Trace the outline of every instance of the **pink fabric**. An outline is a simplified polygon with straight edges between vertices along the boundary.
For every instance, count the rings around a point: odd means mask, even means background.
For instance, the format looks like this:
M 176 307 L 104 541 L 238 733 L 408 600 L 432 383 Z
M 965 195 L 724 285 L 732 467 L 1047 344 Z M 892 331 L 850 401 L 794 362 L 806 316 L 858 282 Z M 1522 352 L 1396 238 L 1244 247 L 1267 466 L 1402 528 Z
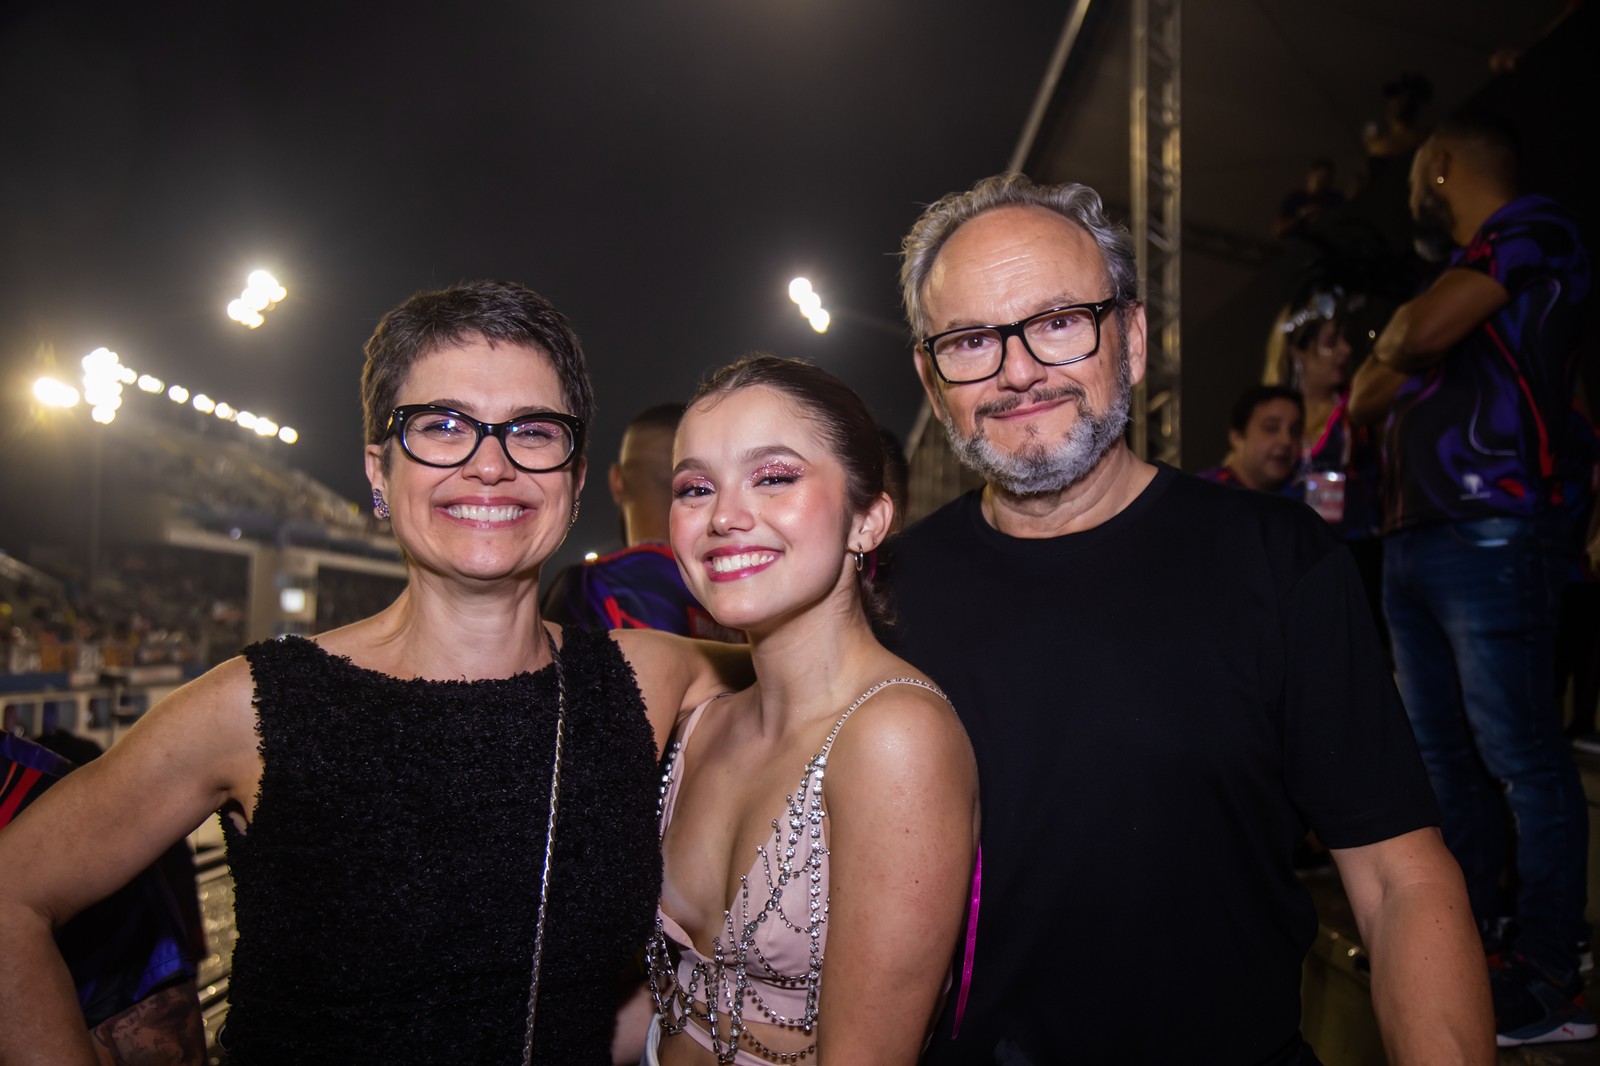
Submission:
M 952 1039 L 958 1036 L 968 998 L 974 964 L 981 893 L 982 849 L 979 845 L 977 852 L 972 882 L 960 985 L 951 1034 Z

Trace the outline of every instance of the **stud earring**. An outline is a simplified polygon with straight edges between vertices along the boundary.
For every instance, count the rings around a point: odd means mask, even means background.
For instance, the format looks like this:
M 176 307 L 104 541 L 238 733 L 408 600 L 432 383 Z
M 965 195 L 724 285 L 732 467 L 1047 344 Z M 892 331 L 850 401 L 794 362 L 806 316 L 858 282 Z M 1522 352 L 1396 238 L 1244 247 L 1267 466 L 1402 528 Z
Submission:
M 1445 178 L 1442 174 L 1436 177 L 1436 184 L 1441 185 L 1445 184 Z
M 372 498 L 374 513 L 377 518 L 381 520 L 386 520 L 390 518 L 390 508 L 381 491 L 375 487 L 372 491 Z

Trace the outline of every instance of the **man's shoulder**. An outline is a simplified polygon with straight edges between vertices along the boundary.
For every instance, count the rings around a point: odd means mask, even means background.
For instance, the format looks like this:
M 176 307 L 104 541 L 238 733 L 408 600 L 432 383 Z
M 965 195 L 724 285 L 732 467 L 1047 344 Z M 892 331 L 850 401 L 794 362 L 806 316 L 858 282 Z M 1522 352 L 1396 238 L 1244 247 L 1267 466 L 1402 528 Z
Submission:
M 1248 512 L 1253 509 L 1252 498 L 1269 496 L 1237 487 L 1234 483 L 1188 474 L 1166 464 L 1158 462 L 1156 478 L 1134 500 L 1095 529 L 1108 527 L 1119 532 L 1151 523 L 1169 522 L 1173 511 L 1193 509 Z M 954 499 L 912 525 L 894 539 L 892 548 L 920 554 L 938 551 L 984 539 L 986 524 L 981 516 L 981 490 L 973 490 Z M 1068 533 L 1024 542 L 1038 545 L 1077 539 L 1080 534 Z M 1287 503 L 1304 511 L 1305 507 L 1280 497 L 1277 504 Z M 999 533 L 993 537 L 1005 540 Z
M 1508 202 L 1492 215 L 1487 226 L 1491 227 L 1502 222 L 1550 225 L 1577 230 L 1578 225 L 1577 218 L 1564 204 L 1548 196 L 1540 194 L 1524 194 Z
M 1130 505 L 1098 527 L 1118 536 L 1141 529 L 1160 529 L 1183 537 L 1211 527 L 1236 529 L 1242 525 L 1300 528 L 1310 533 L 1325 532 L 1325 524 L 1300 500 L 1286 495 L 1260 492 L 1182 472 L 1165 464 L 1159 464 L 1156 479 Z M 888 555 L 925 557 L 983 540 L 982 520 L 979 516 L 979 490 L 973 490 L 948 503 L 906 529 L 891 542 Z M 1066 534 L 1056 538 L 1045 538 L 1043 542 L 1075 540 L 1078 534 Z
M 1588 271 L 1588 253 L 1583 243 L 1577 218 L 1562 204 L 1546 196 L 1531 194 L 1513 199 L 1489 217 L 1471 242 L 1456 255 L 1456 265 L 1470 268 L 1486 261 L 1492 263 L 1509 255 L 1515 260 L 1523 259 L 1569 270 Z
M 663 580 L 676 589 L 683 586 L 675 557 L 667 545 L 650 542 L 630 546 L 586 562 L 577 568 L 572 580 L 582 583 L 586 587 L 610 587 L 614 585 L 630 586 L 642 583 L 652 586 Z
M 1315 517 L 1298 498 L 1283 491 L 1273 492 L 1252 489 L 1245 486 L 1228 467 L 1217 467 L 1194 474 L 1175 472 L 1166 498 L 1170 506 L 1215 509 L 1224 513 L 1281 515 L 1290 521 L 1301 521 L 1306 514 Z
M 973 509 L 977 507 L 980 490 L 973 490 L 959 496 L 908 526 L 893 538 L 891 550 L 897 552 L 908 550 L 935 550 L 972 531 L 971 518 Z
M 1246 552 L 1270 561 L 1288 563 L 1300 571 L 1337 548 L 1338 541 L 1326 524 L 1302 499 L 1281 493 L 1267 493 L 1181 473 L 1163 497 L 1165 508 L 1157 518 L 1194 548 L 1197 559 L 1204 545 L 1212 545 L 1213 553 Z

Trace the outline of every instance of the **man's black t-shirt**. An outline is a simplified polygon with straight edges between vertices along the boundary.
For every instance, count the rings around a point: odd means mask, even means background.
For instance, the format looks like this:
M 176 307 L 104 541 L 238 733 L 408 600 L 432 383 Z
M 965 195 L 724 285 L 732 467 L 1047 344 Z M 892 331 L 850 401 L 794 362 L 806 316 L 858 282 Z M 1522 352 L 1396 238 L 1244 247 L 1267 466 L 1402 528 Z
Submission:
M 970 999 L 957 1041 L 949 1041 L 951 1008 L 939 1028 L 929 1062 L 1269 1063 L 1298 1044 L 1300 966 L 1315 933 L 1314 909 L 1292 870 L 1291 853 L 1309 826 L 1333 849 L 1368 844 L 1437 822 L 1436 808 L 1350 557 L 1312 511 L 1297 502 L 1207 483 L 1162 466 L 1151 485 L 1125 510 L 1097 528 L 1048 540 L 1003 536 L 983 521 L 977 492 L 960 498 L 901 535 L 886 567 L 898 620 L 884 635 L 893 649 L 933 677 L 948 692 L 972 739 L 978 760 L 983 811 L 982 902 Z M 1181 965 L 1180 993 L 1167 987 Z

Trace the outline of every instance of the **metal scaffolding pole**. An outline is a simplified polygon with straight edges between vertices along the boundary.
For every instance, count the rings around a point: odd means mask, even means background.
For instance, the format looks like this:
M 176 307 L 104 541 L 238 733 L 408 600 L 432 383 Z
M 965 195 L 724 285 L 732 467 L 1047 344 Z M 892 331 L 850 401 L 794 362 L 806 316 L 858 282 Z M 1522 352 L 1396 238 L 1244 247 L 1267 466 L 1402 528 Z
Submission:
M 1181 459 L 1180 383 L 1181 299 L 1181 155 L 1180 148 L 1181 0 L 1133 0 L 1131 42 L 1131 111 L 1130 134 L 1131 222 L 1147 316 L 1147 370 L 1135 394 L 1133 446 L 1141 456 L 1178 465 Z

